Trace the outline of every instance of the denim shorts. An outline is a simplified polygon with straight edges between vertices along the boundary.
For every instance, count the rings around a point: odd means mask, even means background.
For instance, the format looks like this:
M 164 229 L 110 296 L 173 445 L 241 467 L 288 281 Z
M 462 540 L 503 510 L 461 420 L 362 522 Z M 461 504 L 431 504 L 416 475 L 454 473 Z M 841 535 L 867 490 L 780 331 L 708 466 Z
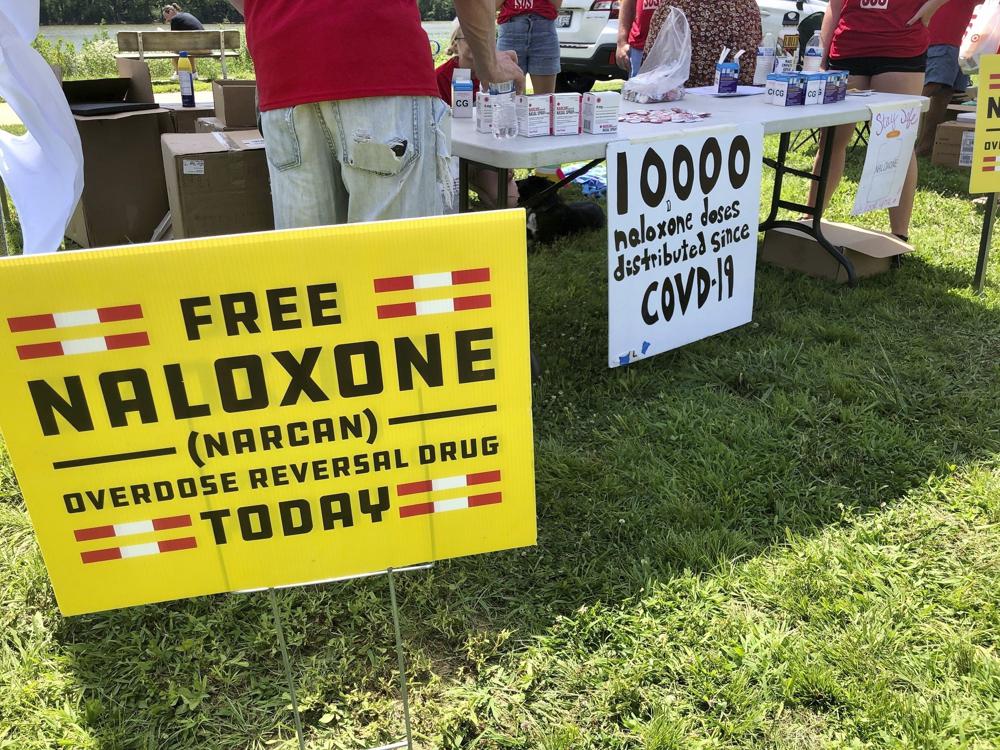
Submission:
M 554 21 L 531 13 L 516 16 L 499 26 L 498 50 L 516 52 L 520 68 L 527 74 L 544 75 L 554 75 L 560 73 L 560 49 Z
M 928 48 L 925 84 L 938 84 L 949 87 L 958 92 L 964 92 L 968 87 L 970 80 L 961 69 L 959 63 L 959 48 L 952 45 L 933 45 Z
M 453 199 L 450 169 L 450 110 L 440 98 L 395 96 L 313 103 L 262 112 L 262 124 L 270 176 L 276 229 L 284 229 L 440 215 L 448 211 Z

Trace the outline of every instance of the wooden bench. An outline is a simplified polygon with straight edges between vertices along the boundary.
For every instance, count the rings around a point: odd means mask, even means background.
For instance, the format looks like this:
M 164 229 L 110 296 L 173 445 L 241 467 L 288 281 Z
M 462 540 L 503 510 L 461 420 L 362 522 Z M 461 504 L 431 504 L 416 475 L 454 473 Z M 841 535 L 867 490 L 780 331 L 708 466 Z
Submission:
M 179 52 L 183 51 L 193 58 L 203 57 L 220 59 L 222 78 L 227 78 L 227 58 L 241 56 L 241 33 L 237 30 L 220 30 L 218 31 L 122 31 L 117 33 L 119 56 L 145 61 L 151 59 L 172 59 L 177 57 Z

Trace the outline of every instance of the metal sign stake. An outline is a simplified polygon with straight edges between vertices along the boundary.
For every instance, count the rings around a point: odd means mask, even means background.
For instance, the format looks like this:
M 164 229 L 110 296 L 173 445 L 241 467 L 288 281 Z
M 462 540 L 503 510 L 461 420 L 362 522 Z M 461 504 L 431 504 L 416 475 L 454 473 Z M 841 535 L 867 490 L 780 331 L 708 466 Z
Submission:
M 413 750 L 409 706 L 405 656 L 401 634 L 399 611 L 394 581 L 393 568 L 388 568 L 387 574 L 395 635 L 401 695 L 403 711 L 407 750 Z
M 312 584 L 339 582 L 383 575 L 388 577 L 390 600 L 393 622 L 405 732 L 405 739 L 375 748 L 369 750 L 413 750 L 413 740 L 412 736 L 405 653 L 401 634 L 400 615 L 396 592 L 394 573 L 428 570 L 432 568 L 434 564 L 422 564 L 393 569 L 314 582 Z M 284 670 L 294 715 L 297 737 L 300 750 L 305 750 L 305 745 L 299 708 L 294 687 L 294 680 L 284 634 L 283 623 L 277 601 L 274 588 L 268 588 L 267 592 L 272 606 Z M 296 588 L 307 584 L 296 584 L 278 588 Z M 264 589 L 244 590 L 244 594 Z
M 269 588 L 268 593 L 274 616 L 281 654 L 286 678 L 293 710 L 297 737 L 300 750 L 305 750 L 305 745 L 299 709 L 296 696 L 292 671 L 285 640 L 282 620 L 273 588 Z
M 977 294 L 982 295 L 984 291 L 986 271 L 990 253 L 990 248 L 995 217 L 997 197 L 997 193 L 989 193 L 985 209 L 984 220 L 977 264 L 974 280 L 974 287 Z

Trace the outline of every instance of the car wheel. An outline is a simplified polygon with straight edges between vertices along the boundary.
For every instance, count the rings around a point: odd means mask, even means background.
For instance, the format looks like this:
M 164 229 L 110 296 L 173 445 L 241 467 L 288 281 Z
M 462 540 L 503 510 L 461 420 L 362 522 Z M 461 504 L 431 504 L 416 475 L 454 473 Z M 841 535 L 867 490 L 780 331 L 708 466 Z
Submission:
M 563 72 L 557 75 L 556 88 L 556 93 L 587 93 L 593 88 L 596 78 L 592 75 L 587 73 Z

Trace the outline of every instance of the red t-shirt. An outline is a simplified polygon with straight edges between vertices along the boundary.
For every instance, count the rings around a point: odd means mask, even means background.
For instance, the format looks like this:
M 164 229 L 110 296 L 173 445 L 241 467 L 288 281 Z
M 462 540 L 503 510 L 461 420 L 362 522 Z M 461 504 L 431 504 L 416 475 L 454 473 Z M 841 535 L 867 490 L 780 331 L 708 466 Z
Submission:
M 386 96 L 437 96 L 433 60 L 427 35 L 422 28 L 416 0 L 245 0 L 246 40 L 256 68 L 260 108 L 264 111 L 314 102 Z M 363 40 L 364 56 L 359 59 L 359 40 Z
M 905 25 L 921 8 L 926 0 L 844 0 L 840 19 L 834 33 L 829 56 L 835 59 L 873 57 L 905 58 L 918 56 L 925 53 L 928 47 L 928 30 L 919 20 L 910 26 Z
M 929 45 L 949 45 L 960 47 L 966 30 L 971 20 L 974 9 L 983 0 L 950 0 L 939 9 L 932 18 L 929 28 Z
M 439 97 L 450 105 L 452 104 L 451 89 L 454 71 L 459 67 L 459 58 L 456 56 L 451 58 L 436 69 L 436 73 L 438 92 Z M 480 83 L 473 73 L 472 80 L 474 92 L 478 92 L 480 88 Z
M 530 14 L 535 14 L 549 20 L 554 20 L 558 14 L 556 7 L 550 0 L 505 0 L 501 9 L 497 21 L 501 25 L 516 16 Z
M 628 43 L 631 48 L 643 50 L 646 42 L 651 21 L 654 14 L 662 0 L 636 0 L 636 15 L 628 37 Z

